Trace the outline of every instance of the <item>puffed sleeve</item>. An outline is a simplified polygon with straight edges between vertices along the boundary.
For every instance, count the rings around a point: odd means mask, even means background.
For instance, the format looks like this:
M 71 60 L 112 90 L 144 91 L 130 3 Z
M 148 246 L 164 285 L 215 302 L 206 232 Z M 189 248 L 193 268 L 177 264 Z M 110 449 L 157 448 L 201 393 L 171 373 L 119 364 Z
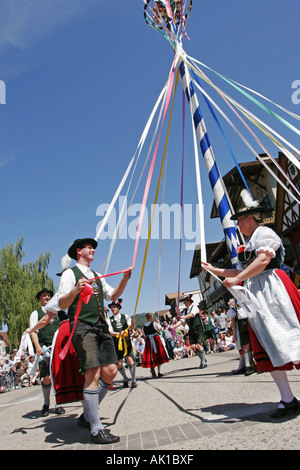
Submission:
M 272 256 L 272 258 L 275 258 L 276 252 L 282 244 L 282 242 L 278 235 L 274 231 L 268 227 L 262 227 L 257 228 L 248 244 L 247 252 L 249 249 L 255 251 L 256 256 L 257 255 L 262 252 Z

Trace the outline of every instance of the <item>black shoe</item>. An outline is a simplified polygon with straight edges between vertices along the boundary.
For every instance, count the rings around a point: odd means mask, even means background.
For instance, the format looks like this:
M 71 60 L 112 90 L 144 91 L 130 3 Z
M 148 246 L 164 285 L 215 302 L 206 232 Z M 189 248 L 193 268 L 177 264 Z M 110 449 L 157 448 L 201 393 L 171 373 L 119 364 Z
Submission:
M 66 413 L 65 412 L 65 409 L 60 405 L 58 405 L 55 409 L 55 413 L 59 415 L 62 414 Z
M 165 374 L 158 373 L 158 377 L 163 377 L 164 375 Z
M 153 368 L 149 369 L 151 370 L 151 373 L 153 378 L 157 377 L 154 369 Z
M 128 386 L 128 381 L 124 381 L 123 384 L 123 388 L 128 388 L 129 384 Z
M 90 424 L 89 422 L 85 420 L 84 415 L 83 413 L 82 413 L 79 418 L 77 422 L 81 427 L 84 427 L 90 429 Z
M 120 437 L 112 435 L 108 430 L 102 429 L 101 429 L 96 436 L 93 436 L 90 432 L 89 441 L 90 443 L 97 444 L 110 444 L 115 443 L 120 441 Z
M 45 417 L 49 415 L 49 406 L 47 405 L 43 405 L 42 412 L 42 416 Z
M 207 367 L 207 363 L 206 362 L 202 364 L 199 366 L 199 369 L 203 369 Z
M 275 412 L 270 415 L 271 418 L 279 418 L 285 415 L 290 412 L 296 411 L 300 411 L 300 406 L 298 401 L 295 397 L 290 403 L 285 402 L 281 400 L 280 403 L 280 404 L 284 405 L 284 408 L 278 408 Z
M 244 375 L 247 376 L 248 376 L 254 373 L 255 371 L 250 367 L 245 367 L 245 370 Z
M 232 374 L 235 375 L 244 374 L 245 372 L 245 368 L 240 368 L 242 369 L 239 369 L 232 371 Z
M 137 383 L 136 382 L 132 382 L 131 388 L 136 388 L 137 387 Z

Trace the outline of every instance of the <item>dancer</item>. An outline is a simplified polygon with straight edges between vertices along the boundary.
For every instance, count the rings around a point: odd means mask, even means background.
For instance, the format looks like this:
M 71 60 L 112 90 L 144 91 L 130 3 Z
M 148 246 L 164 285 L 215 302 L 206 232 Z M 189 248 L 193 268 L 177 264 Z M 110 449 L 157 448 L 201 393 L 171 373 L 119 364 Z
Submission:
M 255 371 L 251 364 L 252 360 L 248 322 L 246 314 L 241 307 L 234 298 L 230 298 L 228 302 L 229 309 L 227 313 L 231 321 L 233 333 L 233 337 L 240 355 L 238 368 L 232 373 L 236 375 L 242 373 L 246 376 L 252 375 Z
M 162 363 L 169 362 L 168 354 L 164 347 L 160 338 L 159 332 L 163 329 L 162 328 L 159 322 L 153 322 L 153 313 L 147 313 L 145 316 L 147 321 L 146 322 L 142 329 L 146 340 L 142 363 L 142 367 L 146 368 L 150 368 L 151 372 L 153 378 L 157 377 L 161 377 L 164 375 L 160 372 Z M 158 370 L 158 374 L 156 376 L 155 368 L 156 366 Z
M 207 367 L 207 361 L 205 355 L 205 351 L 203 345 L 205 341 L 205 334 L 201 316 L 204 311 L 206 307 L 206 303 L 204 299 L 197 306 L 193 304 L 193 300 L 192 296 L 188 296 L 183 299 L 186 308 L 181 312 L 184 313 L 179 316 L 179 320 L 174 326 L 175 330 L 180 324 L 184 324 L 185 320 L 188 324 L 189 332 L 188 332 L 192 349 L 195 355 L 197 355 L 200 359 L 200 364 L 199 368 L 203 369 Z
M 206 345 L 207 349 L 207 354 L 211 354 L 211 346 L 215 354 L 217 352 L 216 339 L 216 335 L 214 329 L 214 324 L 212 318 L 205 309 L 202 313 L 202 322 L 205 334 Z
M 258 206 L 257 201 L 248 202 L 243 192 L 242 196 L 245 206 L 230 218 L 237 220 L 240 230 L 248 239 L 245 245 L 240 248 L 239 258 L 244 266 L 244 270 L 216 268 L 207 263 L 202 263 L 202 268 L 225 278 L 223 282 L 224 286 L 230 287 L 242 282 L 244 286 L 253 294 L 260 306 L 251 308 L 243 303 L 243 308 L 247 309 L 251 345 L 257 365 L 258 372 L 270 372 L 280 392 L 281 399 L 277 410 L 270 416 L 275 419 L 294 411 L 300 411 L 299 401 L 293 396 L 287 376 L 286 371 L 295 368 L 300 369 L 300 328 L 299 324 L 300 312 L 300 295 L 296 287 L 283 270 L 279 269 L 284 257 L 284 248 L 281 240 L 273 230 L 260 224 L 260 216 L 266 209 Z
M 99 279 L 100 274 L 91 270 L 90 265 L 94 258 L 95 250 L 98 244 L 94 239 L 88 238 L 76 239 L 68 250 L 68 256 L 78 262 L 72 269 L 66 269 L 62 274 L 58 292 L 60 309 L 67 309 L 69 314 L 72 343 L 84 372 L 84 387 L 83 392 L 84 404 L 90 426 L 90 443 L 107 444 L 119 441 L 119 437 L 113 435 L 103 427 L 99 417 L 98 407 L 109 389 L 117 373 L 117 358 L 112 338 L 109 333 L 104 310 L 103 300 L 116 300 L 123 292 L 131 275 L 131 268 L 125 271 L 122 279 L 116 288 L 110 287 L 103 278 Z M 83 303 L 79 312 L 78 307 L 81 293 L 87 286 L 92 286 L 92 294 L 90 300 L 87 304 Z
M 125 358 L 129 368 L 132 381 L 131 388 L 137 388 L 136 377 L 136 366 L 132 356 L 133 355 L 133 351 L 130 334 L 130 328 L 132 325 L 132 319 L 127 315 L 119 313 L 122 306 L 122 300 L 120 297 L 118 300 L 111 303 L 107 306 L 112 310 L 113 315 L 108 321 L 109 331 L 113 338 L 114 343 L 118 359 L 118 370 L 124 379 L 123 384 L 123 388 L 128 388 L 128 384 L 129 380 L 125 371 L 123 358 Z
M 54 335 L 60 324 L 60 319 L 56 316 L 53 317 L 46 327 L 40 330 L 32 330 L 30 334 L 35 351 L 36 356 L 44 356 L 43 347 L 51 347 Z M 45 417 L 49 415 L 51 385 L 50 364 L 50 353 L 47 358 L 46 355 L 39 363 L 39 369 L 40 377 L 42 380 L 42 387 L 44 402 L 42 410 L 42 416 Z M 40 307 L 31 313 L 29 320 L 30 328 L 34 327 L 45 314 L 45 306 L 53 296 L 53 291 L 43 287 L 36 295 L 36 299 L 40 301 Z M 60 405 L 56 403 L 55 410 L 55 414 L 62 414 L 66 411 Z

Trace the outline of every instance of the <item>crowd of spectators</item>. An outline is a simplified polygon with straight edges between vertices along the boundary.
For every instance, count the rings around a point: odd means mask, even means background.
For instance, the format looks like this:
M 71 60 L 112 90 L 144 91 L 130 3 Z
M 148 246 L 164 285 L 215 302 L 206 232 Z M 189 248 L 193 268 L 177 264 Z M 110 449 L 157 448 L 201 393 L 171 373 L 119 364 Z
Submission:
M 23 351 L 19 357 L 15 349 L 11 354 L 4 357 L 0 357 L 0 392 L 4 390 L 7 376 L 9 376 L 10 389 L 16 389 L 40 384 L 39 373 L 38 366 L 33 373 L 31 373 L 35 360 L 35 355 L 29 355 Z M 211 313 L 204 312 L 201 319 L 205 333 L 205 344 L 203 344 L 206 354 L 213 352 L 224 352 L 235 348 L 235 344 L 232 331 L 231 320 L 227 315 L 225 308 L 219 307 L 216 312 L 214 309 Z M 173 325 L 177 322 L 177 318 L 170 318 L 169 321 L 165 320 L 161 322 L 157 318 L 156 321 L 162 325 L 161 336 L 170 359 L 175 360 L 179 360 L 185 358 L 191 358 L 195 355 L 190 345 L 189 334 L 189 329 L 187 324 L 181 325 L 175 329 Z M 137 328 L 130 331 L 134 357 L 137 366 L 141 366 L 145 344 L 145 340 L 143 336 L 143 332 L 141 328 Z
M 236 348 L 232 330 L 231 319 L 227 314 L 227 309 L 220 306 L 216 311 L 213 309 L 211 313 L 204 312 L 201 317 L 202 322 L 205 333 L 205 344 L 203 344 L 206 354 L 213 352 L 224 352 Z M 174 326 L 177 322 L 177 318 L 172 318 L 160 321 L 156 317 L 155 321 L 161 325 L 162 329 L 160 334 L 170 359 L 175 360 L 179 360 L 185 358 L 191 358 L 195 355 L 190 344 L 188 323 L 178 326 L 175 330 Z M 142 364 L 142 359 L 145 342 L 142 330 L 139 328 L 131 331 L 131 336 L 136 365 L 138 366 Z
M 19 355 L 17 355 L 17 350 L 13 350 L 10 354 L 0 358 L 0 392 L 8 390 L 18 389 L 24 387 L 36 385 L 40 385 L 39 372 L 38 366 L 34 371 L 33 368 L 35 360 L 35 355 L 29 355 L 25 352 L 23 352 Z

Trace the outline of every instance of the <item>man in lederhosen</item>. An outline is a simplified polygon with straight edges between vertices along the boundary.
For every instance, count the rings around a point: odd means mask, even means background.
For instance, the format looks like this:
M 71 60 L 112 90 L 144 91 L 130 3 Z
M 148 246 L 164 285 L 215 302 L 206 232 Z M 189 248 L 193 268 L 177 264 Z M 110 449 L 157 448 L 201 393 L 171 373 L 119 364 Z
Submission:
M 98 407 L 109 389 L 117 373 L 117 365 L 118 361 L 112 337 L 109 332 L 104 311 L 104 300 L 116 300 L 123 292 L 131 275 L 131 269 L 126 270 L 118 286 L 114 288 L 107 284 L 104 278 L 99 279 L 100 274 L 91 270 L 90 265 L 94 258 L 94 254 L 98 243 L 93 238 L 84 238 L 75 240 L 68 250 L 68 256 L 78 262 L 75 266 L 64 271 L 62 275 L 58 291 L 59 301 L 59 307 L 63 310 L 67 309 L 70 323 L 70 332 L 75 327 L 72 338 L 72 342 L 85 377 L 83 393 L 85 411 L 84 415 L 90 426 L 90 442 L 97 444 L 111 444 L 120 440 L 118 436 L 114 436 L 104 427 L 100 420 Z M 81 310 L 77 310 L 81 292 L 85 289 L 86 284 L 92 285 L 92 294 L 88 304 L 82 303 Z M 76 319 L 76 311 L 80 313 Z
M 31 335 L 32 342 L 34 346 L 36 356 L 45 355 L 44 359 L 39 362 L 39 369 L 40 377 L 42 380 L 42 388 L 44 400 L 44 404 L 42 410 L 42 416 L 48 416 L 49 413 L 51 385 L 50 364 L 50 354 L 44 355 L 43 346 L 48 347 L 52 345 L 54 335 L 60 324 L 60 319 L 56 316 L 48 323 L 48 325 L 36 332 L 32 332 Z M 40 302 L 41 306 L 36 310 L 31 313 L 29 321 L 31 329 L 46 313 L 43 309 L 53 296 L 53 292 L 46 288 L 44 288 L 37 293 L 36 298 Z M 61 414 L 65 412 L 61 405 L 55 407 L 55 414 Z
M 196 355 L 200 357 L 200 369 L 207 367 L 207 363 L 205 355 L 205 351 L 203 345 L 205 341 L 205 334 L 203 326 L 201 317 L 199 314 L 199 306 L 193 305 L 193 300 L 191 295 L 187 295 L 183 300 L 186 308 L 184 309 L 182 313 L 179 317 L 179 322 L 173 327 L 175 328 L 181 323 L 186 321 L 188 325 L 189 329 L 188 333 L 192 349 Z
M 135 388 L 137 387 L 135 375 L 136 369 L 135 363 L 132 356 L 133 355 L 133 351 L 130 334 L 130 328 L 132 323 L 131 318 L 127 315 L 121 314 L 120 310 L 122 307 L 122 299 L 117 300 L 108 305 L 114 315 L 109 318 L 109 330 L 113 338 L 118 359 L 118 370 L 122 376 L 124 381 L 123 384 L 123 388 L 128 388 L 128 383 L 129 381 L 124 366 L 123 360 L 125 357 L 130 372 L 132 381 L 131 388 Z

